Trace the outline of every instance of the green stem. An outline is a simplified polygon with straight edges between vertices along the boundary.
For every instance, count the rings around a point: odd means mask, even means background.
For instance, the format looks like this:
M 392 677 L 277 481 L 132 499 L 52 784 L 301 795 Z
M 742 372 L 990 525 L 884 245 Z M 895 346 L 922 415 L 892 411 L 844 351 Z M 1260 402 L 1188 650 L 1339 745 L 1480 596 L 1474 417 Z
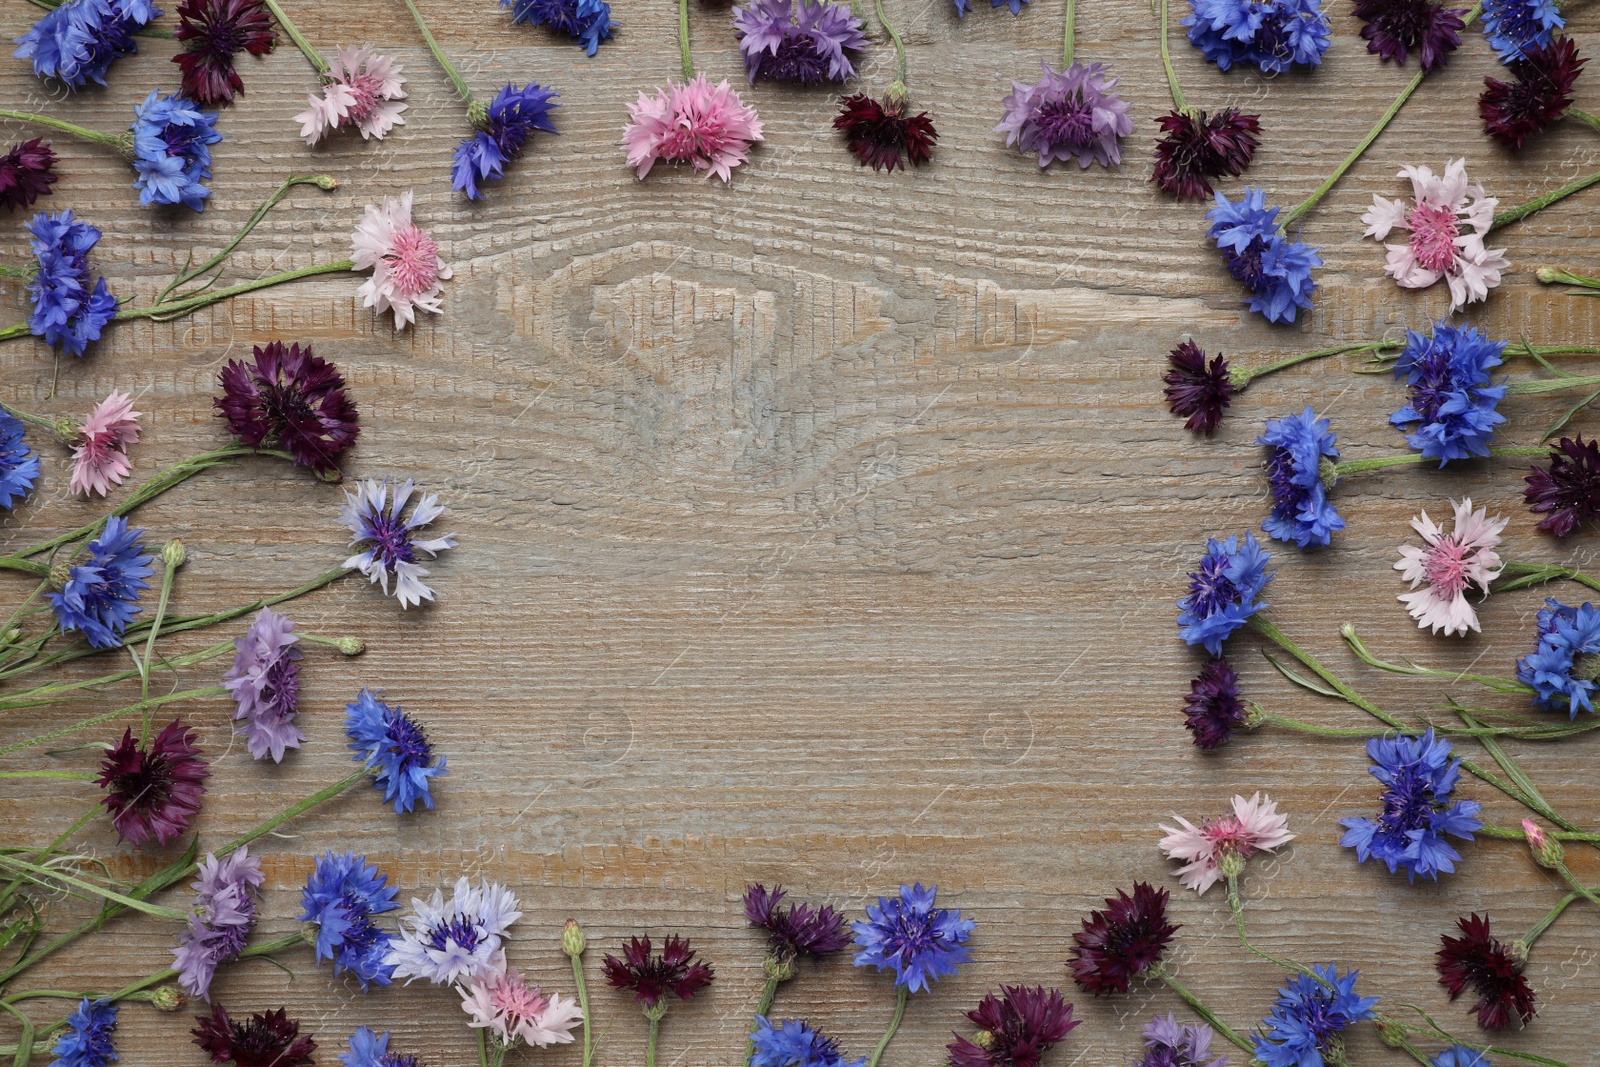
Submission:
M 265 835 L 320 804 L 337 796 L 370 777 L 368 770 L 364 767 L 298 802 L 217 850 L 216 855 L 227 855 Z
M 308 60 L 319 76 L 325 77 L 329 75 L 329 65 L 318 52 L 300 33 L 275 0 L 264 0 L 265 5 L 290 39 Z
M 1407 725 L 1376 706 L 1347 685 L 1307 652 L 1296 645 L 1273 624 L 1259 613 L 1250 617 L 1250 624 L 1260 633 L 1294 657 L 1340 694 L 1343 699 L 1387 725 L 1402 732 L 1412 732 Z
M 273 194 L 257 208 L 236 236 L 222 250 L 198 267 L 187 268 L 163 288 L 154 301 L 155 305 L 162 305 L 173 291 L 222 264 L 273 208 L 294 188 L 300 185 L 313 184 L 325 189 L 337 188 L 337 184 L 332 178 L 325 175 L 310 176 L 293 176 L 283 182 Z M 274 0 L 266 0 L 269 7 L 283 20 Z M 293 37 L 295 32 L 285 24 Z M 195 293 L 188 296 L 200 295 Z
M 1509 561 L 1502 564 L 1501 581 L 1495 584 L 1495 591 L 1506 591 L 1529 586 L 1556 579 L 1567 579 L 1583 585 L 1592 590 L 1600 591 L 1600 581 L 1576 569 L 1552 564 L 1534 564 Z M 1508 576 L 1514 576 L 1512 582 L 1503 581 Z
M 1254 1053 L 1254 1044 L 1223 1021 L 1180 981 L 1167 970 L 1164 964 L 1158 964 L 1153 973 L 1203 1020 L 1237 1047 L 1249 1053 Z
M 583 1036 L 581 1067 L 591 1067 L 592 1049 L 592 1022 L 589 1007 L 586 983 L 581 960 L 581 953 L 569 956 L 582 1018 Z
M 1521 828 L 1509 828 L 1485 823 L 1478 832 L 1488 837 L 1504 840 L 1526 841 L 1526 834 Z M 1562 830 L 1546 831 L 1547 836 L 1563 841 L 1589 843 L 1600 843 L 1600 833 Z
M 764 1017 L 769 1013 L 782 979 L 776 976 L 769 975 L 758 998 L 755 1014 Z M 748 1037 L 744 1057 L 742 1062 L 748 1064 L 752 1061 L 755 1051 L 754 1037 Z
M 108 134 L 44 115 L 0 108 L 0 117 L 48 127 L 80 138 L 95 143 L 123 151 L 128 143 L 119 135 Z
M 679 42 L 683 77 L 686 82 L 692 80 L 694 76 L 693 62 L 691 57 L 687 0 L 678 0 L 678 10 Z
M 56 421 L 51 419 L 31 414 L 7 404 L 0 403 L 0 409 L 26 423 L 45 430 L 54 435 L 56 431 Z
M 1350 460 L 1327 464 L 1336 479 L 1347 475 L 1400 466 L 1414 465 L 1432 461 L 1421 453 L 1406 453 L 1358 460 Z M 1516 458 L 1545 457 L 1549 451 L 1548 447 L 1528 446 L 1490 448 L 1489 456 L 1499 458 Z
M 476 1048 L 478 1056 L 479 1067 L 489 1067 L 489 1060 L 487 1046 L 486 1027 L 481 1027 L 474 1028 Z
M 1567 184 L 1549 193 L 1496 214 L 1491 225 L 1491 231 L 1527 217 L 1555 203 L 1600 181 L 1600 172 L 1596 172 Z
M 1567 894 L 1559 901 L 1521 938 L 1514 942 L 1520 955 L 1525 958 L 1537 941 L 1571 904 L 1580 899 L 1586 899 L 1585 895 L 1575 891 Z
M 906 90 L 905 83 L 907 68 L 905 47 L 902 39 L 887 17 L 882 0 L 874 0 L 876 17 L 895 47 L 897 66 L 897 80 L 890 86 L 888 95 L 892 98 L 897 96 L 903 97 Z M 868 1066 L 875 1067 L 875 1063 Z
M 1563 269 L 1545 267 L 1537 269 L 1537 277 L 1540 282 L 1548 284 L 1562 284 L 1573 285 L 1591 289 L 1600 289 L 1600 278 L 1577 274 Z
M 1244 919 L 1242 898 L 1238 886 L 1238 874 L 1229 874 L 1226 879 L 1227 895 L 1238 938 L 1242 946 L 1252 954 L 1284 970 L 1306 976 L 1320 982 L 1324 981 L 1316 972 L 1296 962 L 1278 958 L 1254 946 L 1247 936 Z
M 34 575 L 40 577 L 48 577 L 50 572 L 50 566 L 12 557 L 0 557 L 0 569 L 17 571 Z
M 148 744 L 153 709 L 149 703 L 149 677 L 156 639 L 166 616 L 177 566 L 167 561 L 162 552 L 163 578 L 156 611 L 146 637 L 143 657 L 134 656 L 140 675 L 141 703 L 144 708 L 142 716 L 140 739 L 141 750 Z
M 98 803 L 92 806 L 50 844 L 34 854 L 33 863 L 44 863 L 91 820 L 102 809 Z M 14 903 L 17 892 L 25 879 L 25 874 L 19 873 L 14 875 L 0 896 L 0 914 L 9 913 Z
M 411 14 L 427 45 L 455 89 L 459 98 L 472 114 L 478 102 L 460 72 L 440 46 L 432 34 L 413 0 L 402 0 Z
M 1526 380 L 1507 385 L 1507 394 L 1512 395 L 1540 395 L 1572 388 L 1589 388 L 1600 384 L 1600 376 L 1573 376 L 1548 379 Z M 1548 454 L 1548 448 L 1541 450 L 1540 455 Z
M 648 1032 L 645 1063 L 645 1067 L 655 1067 L 660 1025 L 660 1017 L 652 1015 L 648 1019 Z
M 896 1005 L 892 1016 L 887 1028 L 867 1062 L 867 1067 L 877 1067 L 882 1056 L 902 1023 L 906 1009 L 909 994 L 906 986 L 898 986 Z M 877 0 L 879 4 L 881 9 L 881 0 Z
M 1063 46 L 1063 72 L 1073 64 L 1075 45 L 1075 24 L 1076 0 L 1066 0 L 1065 22 Z
M 1160 53 L 1175 111 L 1181 114 L 1189 112 L 1180 88 L 1177 76 L 1171 60 L 1168 36 L 1168 0 L 1159 0 L 1160 46 Z
M 18 710 L 22 708 L 43 706 L 57 702 L 59 695 L 94 688 L 133 677 L 137 673 L 133 668 L 74 683 L 48 685 L 0 698 L 0 711 Z M 167 661 L 171 667 L 183 667 L 205 662 L 234 649 L 234 642 L 228 641 Z M 0 755 L 15 751 L 17 747 L 30 747 L 32 742 L 21 745 L 0 749 Z M 176 695 L 154 699 L 164 702 L 185 695 Z M 117 714 L 137 709 L 137 705 L 119 710 Z M 197 690 L 188 695 L 203 695 L 205 691 Z M 79 726 L 93 725 L 87 721 Z
M 1347 622 L 1340 626 L 1341 636 L 1354 655 L 1363 663 L 1387 672 L 1401 675 L 1449 678 L 1453 681 L 1465 680 L 1474 682 L 1496 691 L 1531 694 L 1532 690 L 1519 682 L 1498 677 L 1424 667 L 1409 661 L 1402 665 L 1380 659 L 1369 649 L 1352 624 Z
M 110 711 L 20 742 L 0 748 L 0 757 L 68 736 L 79 731 L 100 725 L 132 712 L 141 712 L 147 707 L 157 707 L 167 704 L 209 696 L 226 694 L 228 690 L 222 686 L 211 686 L 156 697 Z
M 89 773 L 77 772 L 35 770 L 37 771 L 14 771 L 0 772 L 0 779 L 55 779 L 89 781 L 93 781 L 99 776 Z
M 54 881 L 75 887 L 100 898 L 152 916 L 178 922 L 187 922 L 187 913 L 174 909 L 152 904 L 124 895 L 58 870 L 40 866 L 0 854 L 0 866 L 6 866 L 19 873 L 29 876 L 37 884 L 48 887 Z
M 1566 112 L 1566 116 L 1576 119 L 1599 130 L 1600 128 L 1600 117 L 1581 109 L 1574 107 L 1569 107 Z
M 1372 729 L 1322 727 L 1299 720 L 1291 719 L 1262 711 L 1253 717 L 1253 721 L 1265 725 L 1278 726 L 1314 736 L 1334 738 L 1369 738 L 1373 736 Z
M 1380 341 L 1350 343 L 1298 354 L 1260 367 L 1234 370 L 1230 373 L 1230 382 L 1236 391 L 1242 391 L 1255 379 L 1313 360 L 1352 353 L 1376 353 L 1403 348 L 1407 342 L 1401 340 L 1378 340 Z

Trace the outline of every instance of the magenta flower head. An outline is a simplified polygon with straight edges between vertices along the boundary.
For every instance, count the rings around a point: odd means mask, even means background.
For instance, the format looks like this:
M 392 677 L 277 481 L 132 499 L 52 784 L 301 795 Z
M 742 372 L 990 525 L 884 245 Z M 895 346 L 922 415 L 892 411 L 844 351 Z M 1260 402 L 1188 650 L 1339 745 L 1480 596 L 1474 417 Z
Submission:
M 696 175 L 703 172 L 729 182 L 733 168 L 747 161 L 752 143 L 763 141 L 762 124 L 755 109 L 746 105 L 725 79 L 714 87 L 702 73 L 684 84 L 670 84 L 652 97 L 640 92 L 637 102 L 629 106 L 630 120 L 624 129 L 623 140 L 629 166 L 635 167 L 640 180 L 646 177 L 657 162 L 688 164 Z
M 688 940 L 671 935 L 666 938 L 660 955 L 652 955 L 652 944 L 648 936 L 634 937 L 624 944 L 622 958 L 607 954 L 604 963 L 604 970 L 608 983 L 614 988 L 633 992 L 636 1000 L 648 1010 L 662 1003 L 669 993 L 681 1000 L 689 1000 L 714 980 L 714 970 L 710 964 L 698 959 Z
M 1096 163 L 1106 168 L 1120 162 L 1120 140 L 1132 132 L 1132 120 L 1127 116 L 1128 106 L 1115 91 L 1117 80 L 1104 64 L 1074 62 L 1060 73 L 1041 60 L 1042 78 L 1030 87 L 1014 80 L 1012 92 L 1003 99 L 1004 117 L 994 132 L 1005 132 L 1007 146 L 1016 145 L 1023 154 L 1036 153 L 1041 169 L 1054 161 L 1075 160 L 1082 169 Z
M 179 947 L 173 951 L 179 984 L 190 995 L 210 999 L 209 990 L 218 964 L 238 957 L 258 917 L 254 894 L 264 881 L 259 858 L 250 856 L 247 847 L 240 847 L 224 861 L 209 853 L 198 867 L 198 877 L 192 886 L 196 893 L 189 924 L 181 934 Z
M 840 114 L 834 118 L 834 127 L 844 133 L 848 149 L 859 164 L 891 172 L 907 165 L 920 166 L 929 163 L 939 134 L 925 111 L 911 117 L 907 112 L 907 102 L 904 97 L 891 96 L 881 103 L 864 94 L 856 94 L 842 99 Z
M 34 138 L 14 145 L 0 158 L 0 206 L 9 211 L 30 206 L 41 196 L 51 195 L 50 185 L 59 179 L 52 169 L 58 158 L 49 145 L 40 138 Z
M 234 63 L 234 57 L 241 52 L 262 57 L 272 51 L 278 39 L 271 17 L 260 0 L 184 0 L 178 7 L 179 24 L 173 34 L 183 47 L 171 60 L 180 66 L 183 95 L 201 104 L 215 106 L 229 105 L 244 86 Z
M 1364 22 L 1359 35 L 1366 41 L 1368 52 L 1404 65 L 1410 53 L 1416 52 L 1422 71 L 1429 71 L 1444 65 L 1448 57 L 1460 44 L 1459 34 L 1465 27 L 1463 10 L 1446 7 L 1436 0 L 1355 0 L 1353 14 Z
M 1206 199 L 1215 194 L 1211 182 L 1220 178 L 1241 176 L 1248 167 L 1259 144 L 1259 116 L 1241 113 L 1237 108 L 1227 108 L 1210 116 L 1204 111 L 1170 113 L 1157 120 L 1164 135 L 1157 142 L 1152 180 L 1167 194 L 1179 199 Z
M 1082 1022 L 1073 1018 L 1073 1005 L 1065 1001 L 1060 991 L 1041 987 L 1002 986 L 1001 995 L 987 994 L 975 1010 L 966 1013 L 966 1017 L 980 1029 L 976 1041 L 957 1035 L 947 1047 L 951 1067 L 1017 1067 L 1040 1064 L 1042 1055 Z
M 767 931 L 771 956 L 781 965 L 789 964 L 799 957 L 820 958 L 843 950 L 851 941 L 844 917 L 830 905 L 814 908 L 803 902 L 780 907 L 787 894 L 781 885 L 769 890 L 761 883 L 747 886 L 744 896 L 744 913 L 750 923 Z
M 358 411 L 345 390 L 345 381 L 333 364 L 313 354 L 312 347 L 273 341 L 264 346 L 255 346 L 251 362 L 229 361 L 218 375 L 223 395 L 212 400 L 218 416 L 226 420 L 229 430 L 244 444 L 252 448 L 279 447 L 290 452 L 296 465 L 310 468 L 326 480 L 339 480 L 339 457 L 359 436 Z
M 183 834 L 199 811 L 209 772 L 190 728 L 176 719 L 157 734 L 147 749 L 140 748 L 129 728 L 120 742 L 107 752 L 97 784 L 106 790 L 104 802 L 120 840 L 138 848 L 153 840 L 162 847 Z
M 1166 889 L 1157 889 L 1144 882 L 1136 882 L 1131 896 L 1119 889 L 1115 897 L 1105 898 L 1105 910 L 1093 910 L 1082 922 L 1082 930 L 1074 935 L 1076 945 L 1071 951 L 1069 966 L 1078 987 L 1096 996 L 1129 992 L 1131 981 L 1158 965 L 1178 926 L 1168 922 L 1165 913 L 1169 897 Z
M 245 739 L 251 756 L 257 760 L 269 757 L 280 763 L 287 748 L 299 748 L 304 736 L 294 723 L 298 706 L 300 650 L 292 619 L 263 607 L 245 634 L 235 639 L 236 654 L 232 665 L 222 679 L 237 704 L 233 718 L 244 723 L 235 732 Z
M 754 0 L 746 6 L 733 8 L 733 23 L 751 85 L 761 78 L 812 85 L 827 81 L 842 82 L 856 74 L 852 56 L 869 45 L 863 30 L 864 20 L 856 16 L 847 3 L 794 0 Z

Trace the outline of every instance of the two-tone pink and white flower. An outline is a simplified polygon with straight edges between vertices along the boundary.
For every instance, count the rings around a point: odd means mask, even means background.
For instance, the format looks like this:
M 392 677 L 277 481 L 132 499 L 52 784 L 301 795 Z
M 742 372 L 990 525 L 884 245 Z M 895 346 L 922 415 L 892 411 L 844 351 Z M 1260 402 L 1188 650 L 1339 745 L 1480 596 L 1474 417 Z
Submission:
M 1485 595 L 1504 567 L 1496 550 L 1508 520 L 1504 516 L 1488 517 L 1486 509 L 1474 510 L 1470 497 L 1453 503 L 1455 528 L 1448 534 L 1423 511 L 1411 521 L 1426 546 L 1401 545 L 1399 549 L 1401 559 L 1393 565 L 1410 584 L 1413 591 L 1397 595 L 1421 628 L 1431 627 L 1434 633 L 1463 635 L 1480 629 L 1477 613 L 1467 598 L 1467 591 L 1475 585 Z
M 381 139 L 397 125 L 404 124 L 402 114 L 407 108 L 402 67 L 391 58 L 376 54 L 370 44 L 359 48 L 340 48 L 336 52 L 324 81 L 322 96 L 308 95 L 308 109 L 293 118 L 302 125 L 301 135 L 310 146 L 334 131 L 352 127 L 359 130 L 364 139 Z
M 530 987 L 517 969 L 509 966 L 503 950 L 498 950 L 491 956 L 488 966 L 471 974 L 458 988 L 471 1027 L 488 1029 L 503 1046 L 510 1047 L 520 1040 L 531 1046 L 542 1048 L 573 1041 L 573 1031 L 583 1017 L 576 1001 L 553 994 L 545 994 L 537 987 Z
M 747 160 L 752 143 L 763 140 L 762 125 L 755 109 L 746 105 L 726 79 L 713 87 L 702 73 L 685 84 L 670 84 L 652 97 L 640 92 L 637 102 L 629 106 L 630 122 L 625 126 L 623 140 L 629 165 L 636 168 L 639 179 L 646 177 L 656 162 L 689 163 L 696 174 L 705 171 L 728 183 L 732 169 Z
M 353 234 L 352 270 L 372 270 L 374 275 L 357 290 L 365 306 L 375 308 L 379 314 L 392 310 L 397 330 L 413 323 L 416 309 L 439 314 L 442 282 L 452 276 L 451 268 L 439 256 L 438 245 L 430 235 L 415 224 L 412 218 L 413 194 L 409 189 L 399 197 L 386 197 L 381 205 L 368 205 Z
M 1442 177 L 1434 174 L 1428 167 L 1404 166 L 1397 176 L 1411 180 L 1414 198 L 1412 202 L 1376 196 L 1361 220 L 1368 225 L 1365 234 L 1383 242 L 1394 230 L 1406 232 L 1405 244 L 1385 244 L 1388 253 L 1385 271 L 1404 288 L 1425 288 L 1444 278 L 1448 283 L 1454 312 L 1470 302 L 1486 300 L 1489 289 L 1500 284 L 1502 270 L 1511 266 L 1502 249 L 1488 249 L 1483 242 L 1492 225 L 1498 199 L 1486 196 L 1481 184 L 1469 183 L 1463 158 L 1448 162 Z
M 1168 857 L 1186 863 L 1177 873 L 1182 884 L 1202 894 L 1223 878 L 1222 860 L 1230 855 L 1242 861 L 1257 851 L 1273 851 L 1297 836 L 1288 831 L 1288 817 L 1278 813 L 1276 803 L 1259 792 L 1248 799 L 1238 794 L 1232 800 L 1232 815 L 1206 820 L 1198 827 L 1180 816 L 1174 815 L 1181 829 L 1161 824 L 1160 829 L 1167 833 L 1158 844 Z
M 69 484 L 72 492 L 87 495 L 95 493 L 105 496 L 113 485 L 120 485 L 131 471 L 132 464 L 126 450 L 127 446 L 138 441 L 140 434 L 138 420 L 141 414 L 133 409 L 133 397 L 113 389 L 106 399 L 96 404 L 79 427 L 73 454 Z

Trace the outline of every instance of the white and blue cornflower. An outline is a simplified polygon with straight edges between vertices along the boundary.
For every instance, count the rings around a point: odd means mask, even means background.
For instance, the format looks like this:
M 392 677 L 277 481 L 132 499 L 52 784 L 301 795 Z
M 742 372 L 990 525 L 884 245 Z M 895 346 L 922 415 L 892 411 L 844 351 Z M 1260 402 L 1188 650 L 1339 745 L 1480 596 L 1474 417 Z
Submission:
M 436 598 L 433 590 L 421 580 L 431 573 L 416 562 L 418 551 L 433 557 L 457 544 L 453 534 L 417 541 L 413 533 L 437 519 L 443 512 L 436 495 L 421 494 L 408 519 L 401 516 L 416 487 L 410 478 L 394 488 L 391 500 L 388 480 L 364 479 L 353 492 L 348 492 L 339 520 L 352 531 L 351 547 L 368 546 L 345 560 L 344 567 L 358 569 L 388 595 L 390 579 L 394 579 L 394 594 L 403 608 Z
M 521 915 L 516 895 L 499 883 L 481 882 L 474 888 L 464 876 L 457 881 L 448 904 L 437 889 L 429 902 L 412 898 L 412 914 L 402 919 L 400 935 L 393 942 L 385 960 L 396 978 L 423 978 L 439 986 L 455 983 L 490 965 L 491 958 L 501 946 L 504 933 Z

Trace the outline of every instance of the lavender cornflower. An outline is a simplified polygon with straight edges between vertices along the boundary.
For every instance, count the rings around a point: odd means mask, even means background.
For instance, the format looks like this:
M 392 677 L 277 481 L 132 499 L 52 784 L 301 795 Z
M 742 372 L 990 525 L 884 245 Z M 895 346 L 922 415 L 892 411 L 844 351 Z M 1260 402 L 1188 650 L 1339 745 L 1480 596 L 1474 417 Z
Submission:
M 100 229 L 76 219 L 70 209 L 57 214 L 39 212 L 26 226 L 32 238 L 30 244 L 38 265 L 28 286 L 32 307 L 28 325 L 31 333 L 53 346 L 61 346 L 74 356 L 82 356 L 90 342 L 98 340 L 104 327 L 114 318 L 118 305 L 101 276 L 91 287 L 88 254 L 101 237 Z
M 7 411 L 0 410 L 0 508 L 10 510 L 31 492 L 40 470 L 40 459 L 26 444 L 23 423 Z
M 16 57 L 30 59 L 37 78 L 54 78 L 75 90 L 92 80 L 104 86 L 106 74 L 113 60 L 139 51 L 133 33 L 164 13 L 147 0 L 68 0 L 47 13 L 17 41 Z
M 555 33 L 565 33 L 582 46 L 589 57 L 594 56 L 602 40 L 610 38 L 617 25 L 611 18 L 611 7 L 603 0 L 500 0 L 500 7 L 511 9 L 514 22 L 542 26 Z
M 1300 548 L 1331 543 L 1331 534 L 1345 528 L 1345 522 L 1328 499 L 1322 473 L 1323 460 L 1337 460 L 1336 436 L 1329 431 L 1329 419 L 1317 419 L 1308 405 L 1301 414 L 1268 420 L 1264 432 L 1256 441 L 1270 449 L 1265 468 L 1274 505 L 1261 528 L 1276 540 L 1294 543 Z
M 259 858 L 250 856 L 247 846 L 241 846 L 224 861 L 209 853 L 199 865 L 197 879 L 191 884 L 197 895 L 192 906 L 189 925 L 180 936 L 180 945 L 174 952 L 179 985 L 191 995 L 210 999 L 209 990 L 218 964 L 239 956 L 258 917 L 253 893 L 264 881 Z
M 372 916 L 396 909 L 397 888 L 387 885 L 386 876 L 355 853 L 324 852 L 318 859 L 302 891 L 303 913 L 299 920 L 316 925 L 315 955 L 319 966 L 324 959 L 332 960 L 334 975 L 347 971 L 355 975 L 365 992 L 373 982 L 384 987 L 391 983 L 394 968 L 385 960 L 392 947 L 391 936 L 375 924 Z
M 103 1067 L 120 1059 L 114 1048 L 112 1037 L 117 1025 L 118 1007 L 106 998 L 93 1000 L 84 996 L 77 1008 L 67 1018 L 65 1031 L 57 1038 L 52 1047 L 53 1061 L 51 1067 Z
M 1042 1056 L 1083 1021 L 1073 1018 L 1074 1006 L 1065 1000 L 1060 991 L 1043 987 L 1002 986 L 999 994 L 986 994 L 975 1009 L 966 1013 L 966 1018 L 979 1028 L 973 1040 L 954 1033 L 955 1040 L 946 1046 L 950 1067 L 1017 1067 L 1040 1064 Z
M 1210 1045 L 1215 1033 L 1205 1024 L 1179 1024 L 1171 1012 L 1164 1017 L 1157 1016 L 1144 1026 L 1142 1034 L 1146 1052 L 1134 1067 L 1227 1067 L 1230 1058 L 1224 1054 L 1212 1057 Z
M 1332 965 L 1314 965 L 1313 970 L 1320 979 L 1298 973 L 1281 989 L 1273 1009 L 1263 1021 L 1263 1032 L 1254 1033 L 1255 1057 L 1270 1067 L 1321 1067 L 1326 1062 L 1344 1062 L 1342 1032 L 1353 1023 L 1372 1018 L 1378 997 L 1357 997 L 1353 988 L 1359 972 L 1349 971 L 1341 978 Z
M 1272 557 L 1249 532 L 1241 543 L 1233 534 L 1225 540 L 1210 539 L 1196 571 L 1190 573 L 1190 593 L 1177 602 L 1180 612 L 1177 622 L 1181 635 L 1188 645 L 1202 645 L 1214 656 L 1221 656 L 1222 642 L 1247 621 L 1249 617 L 1268 605 L 1256 599 L 1274 577 L 1266 568 Z
M 447 774 L 446 760 L 441 755 L 435 764 L 431 746 L 422 727 L 396 707 L 392 709 L 364 688 L 355 701 L 346 705 L 346 732 L 350 739 L 349 747 L 375 774 L 374 787 L 383 792 L 385 802 L 392 802 L 396 813 L 411 813 L 419 800 L 431 811 L 434 805 L 430 784 L 430 778 Z
M 755 0 L 744 7 L 733 7 L 732 18 L 749 81 L 753 85 L 759 78 L 813 85 L 826 81 L 842 82 L 856 75 L 851 54 L 867 48 L 868 39 L 863 31 L 864 20 L 856 16 L 848 3 L 798 0 L 798 8 L 792 0 Z
M 858 952 L 853 962 L 858 966 L 875 966 L 879 971 L 893 969 L 896 986 L 909 992 L 929 990 L 931 981 L 956 973 L 957 966 L 969 959 L 970 949 L 964 945 L 977 925 L 972 920 L 962 919 L 959 911 L 934 908 L 937 886 L 925 888 L 918 883 L 910 887 L 902 885 L 898 898 L 879 897 L 878 904 L 866 906 L 867 920 L 851 923 Z
M 371 544 L 365 550 L 352 555 L 344 563 L 344 567 L 358 569 L 387 594 L 391 577 L 394 581 L 394 594 L 402 608 L 433 600 L 436 593 L 421 580 L 431 573 L 416 562 L 418 551 L 433 557 L 457 544 L 453 534 L 417 541 L 413 532 L 437 519 L 443 512 L 436 495 L 422 494 L 408 519 L 401 516 L 415 489 L 410 478 L 394 488 L 391 502 L 389 481 L 361 480 L 354 493 L 347 491 L 339 520 L 352 531 L 351 547 Z
M 522 915 L 516 895 L 498 883 L 482 882 L 474 888 L 465 877 L 459 879 L 448 905 L 438 889 L 429 901 L 412 898 L 412 914 L 402 920 L 400 934 L 393 942 L 384 960 L 395 978 L 423 978 L 440 986 L 454 983 L 487 966 L 510 926 Z
M 113 515 L 107 521 L 101 534 L 88 544 L 88 561 L 67 568 L 67 578 L 58 591 L 46 594 L 63 632 L 80 631 L 91 646 L 98 648 L 120 647 L 126 626 L 139 611 L 139 593 L 149 587 L 144 580 L 154 572 L 149 565 L 154 557 L 143 552 L 142 529 L 129 530 L 125 517 Z
M 1005 132 L 1007 146 L 1015 144 L 1022 153 L 1036 153 L 1041 169 L 1054 161 L 1075 160 L 1082 169 L 1096 163 L 1106 168 L 1120 162 L 1120 140 L 1132 132 L 1132 120 L 1127 116 L 1128 106 L 1115 91 L 1117 81 L 1106 64 L 1073 62 L 1063 71 L 1057 72 L 1043 60 L 1041 80 L 1030 86 L 1014 81 L 1012 91 L 1003 99 L 1004 117 L 994 132 Z
M 487 106 L 477 132 L 469 139 L 460 143 L 455 150 L 452 172 L 454 190 L 465 192 L 469 199 L 483 199 L 477 183 L 502 178 L 505 164 L 520 157 L 527 140 L 535 130 L 557 133 L 548 115 L 558 104 L 552 102 L 559 92 L 531 83 L 521 88 L 508 83 Z
M 1382 814 L 1376 820 L 1363 817 L 1339 820 L 1346 829 L 1340 845 L 1355 848 L 1359 862 L 1374 856 L 1385 863 L 1392 874 L 1404 866 L 1411 882 L 1418 874 L 1436 881 L 1439 874 L 1453 872 L 1460 855 L 1445 839 L 1446 834 L 1468 840 L 1484 825 L 1477 817 L 1482 805 L 1475 800 L 1450 800 L 1459 775 L 1460 758 L 1450 759 L 1451 742 L 1435 738 L 1431 726 L 1423 737 L 1375 737 L 1368 741 L 1367 751 L 1374 764 L 1368 771 L 1385 786 Z
M 208 146 L 221 140 L 222 136 L 215 128 L 217 114 L 205 111 L 182 96 L 163 96 L 153 90 L 135 110 L 135 120 L 130 128 L 133 133 L 133 163 L 136 173 L 135 187 L 139 190 L 141 204 L 183 205 L 201 212 L 211 191 L 202 183 L 210 177 L 211 154 Z
M 287 748 L 299 748 L 304 736 L 294 723 L 297 713 L 301 651 L 295 646 L 298 640 L 292 619 L 263 607 L 245 634 L 235 639 L 236 654 L 232 665 L 224 675 L 223 683 L 237 703 L 233 719 L 245 721 L 235 734 L 245 738 L 251 757 L 262 760 L 268 756 L 280 763 Z

